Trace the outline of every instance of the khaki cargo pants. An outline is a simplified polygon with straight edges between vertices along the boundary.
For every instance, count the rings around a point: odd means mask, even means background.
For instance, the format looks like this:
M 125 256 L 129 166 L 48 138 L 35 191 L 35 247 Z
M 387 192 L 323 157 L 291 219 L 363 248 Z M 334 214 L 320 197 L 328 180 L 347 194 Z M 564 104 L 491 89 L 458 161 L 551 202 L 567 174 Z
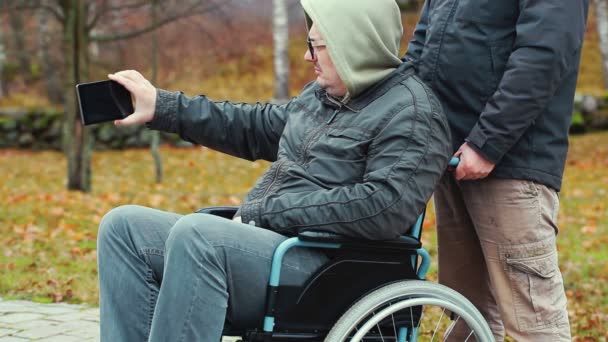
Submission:
M 451 173 L 445 173 L 434 195 L 437 220 L 439 255 L 439 281 L 463 294 L 478 308 L 487 319 L 497 341 L 503 341 L 505 333 L 519 341 L 571 341 L 563 281 L 558 265 L 556 245 L 556 236 L 558 229 L 556 224 L 559 201 L 556 191 L 532 181 L 488 178 L 480 180 L 456 182 Z

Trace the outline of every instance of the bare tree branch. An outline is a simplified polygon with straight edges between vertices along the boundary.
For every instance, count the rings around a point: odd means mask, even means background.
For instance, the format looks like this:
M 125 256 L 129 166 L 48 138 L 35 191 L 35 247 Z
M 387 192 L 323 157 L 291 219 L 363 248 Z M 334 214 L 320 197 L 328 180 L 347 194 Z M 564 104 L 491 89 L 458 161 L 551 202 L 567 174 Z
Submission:
M 91 22 L 87 26 L 87 30 L 93 29 L 96 24 L 99 20 L 102 17 L 107 13 L 120 11 L 137 9 L 146 5 L 150 5 L 150 0 L 137 1 L 132 3 L 129 3 L 121 5 L 109 6 L 107 0 L 104 0 L 102 5 L 99 10 L 93 18 Z
M 95 15 L 92 15 L 92 19 L 88 24 L 87 22 L 86 29 L 88 33 L 95 25 L 96 25 L 98 21 L 103 15 L 103 14 L 107 12 L 108 5 L 107 0 L 103 0 L 102 4 L 98 11 Z
M 64 18 L 62 11 L 58 8 L 53 6 L 45 1 L 24 1 L 20 2 L 13 2 L 12 4 L 0 7 L 0 12 L 4 11 L 8 12 L 15 11 L 22 11 L 35 10 L 42 9 L 47 11 L 53 15 L 59 22 L 63 22 Z
M 204 8 L 195 9 L 200 6 L 200 3 L 196 2 L 188 8 L 178 13 L 172 14 L 151 23 L 147 26 L 132 31 L 109 35 L 103 35 L 91 36 L 91 41 L 98 42 L 104 42 L 120 40 L 132 38 L 137 36 L 154 30 L 176 20 L 198 15 L 218 9 L 221 6 L 232 1 L 230 0 L 226 1 L 221 5 L 213 3 Z
M 106 11 L 120 11 L 129 9 L 133 9 L 137 8 L 150 4 L 150 0 L 146 0 L 142 1 L 138 1 L 133 3 L 129 3 L 118 6 L 109 6 Z

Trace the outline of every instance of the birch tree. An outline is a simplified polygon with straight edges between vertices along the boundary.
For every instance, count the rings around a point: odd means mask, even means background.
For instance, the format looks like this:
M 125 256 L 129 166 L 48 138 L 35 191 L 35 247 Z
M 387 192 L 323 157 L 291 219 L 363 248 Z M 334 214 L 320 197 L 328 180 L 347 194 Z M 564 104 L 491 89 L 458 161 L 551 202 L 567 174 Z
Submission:
M 288 15 L 285 0 L 273 0 L 273 32 L 274 54 L 274 68 L 275 78 L 274 101 L 278 103 L 286 103 L 289 99 L 289 71 L 288 48 Z
M 155 179 L 156 183 L 161 184 L 163 177 L 163 165 L 159 150 L 160 135 L 160 131 L 152 131 L 150 146 L 151 153 L 154 161 Z M 158 80 L 159 54 L 159 37 L 158 30 L 153 31 L 152 44 L 152 71 L 151 80 L 152 84 L 157 84 Z M 153 22 L 158 20 L 158 0 L 152 0 L 151 11 L 151 17 Z
M 6 57 L 4 45 L 4 38 L 2 26 L 2 19 L 0 16 L 0 98 L 2 98 L 5 96 L 4 89 L 4 79 L 3 77 L 4 65 L 6 61 Z
M 607 0 L 594 0 L 598 34 L 600 47 L 602 58 L 602 64 L 604 75 L 604 82 L 605 88 L 608 88 L 608 9 Z

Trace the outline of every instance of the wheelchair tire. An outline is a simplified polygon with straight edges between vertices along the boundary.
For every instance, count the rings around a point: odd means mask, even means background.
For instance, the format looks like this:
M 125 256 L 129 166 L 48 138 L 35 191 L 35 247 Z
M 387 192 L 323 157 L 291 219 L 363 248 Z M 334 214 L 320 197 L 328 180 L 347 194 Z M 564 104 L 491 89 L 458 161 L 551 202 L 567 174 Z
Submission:
M 404 335 L 399 337 L 398 328 L 395 323 L 395 315 L 405 315 L 407 324 L 411 320 L 410 326 L 416 326 L 421 329 L 423 334 L 432 334 L 431 340 L 435 337 L 444 316 L 453 315 L 457 316 L 442 334 L 449 335 L 452 331 L 453 325 L 461 319 L 467 324 L 470 332 L 466 338 L 470 341 L 476 340 L 483 342 L 494 340 L 492 333 L 481 313 L 463 296 L 457 292 L 440 284 L 416 280 L 406 280 L 384 286 L 363 297 L 348 310 L 343 315 L 332 328 L 325 339 L 326 342 L 361 341 L 412 341 L 425 340 L 416 333 L 412 334 L 410 329 L 406 339 Z M 429 319 L 434 319 L 433 312 L 441 313 L 436 326 L 419 326 Z M 432 310 L 431 314 L 425 315 L 428 310 Z M 385 326 L 391 324 L 392 319 L 392 328 Z M 445 324 L 451 319 L 447 318 Z

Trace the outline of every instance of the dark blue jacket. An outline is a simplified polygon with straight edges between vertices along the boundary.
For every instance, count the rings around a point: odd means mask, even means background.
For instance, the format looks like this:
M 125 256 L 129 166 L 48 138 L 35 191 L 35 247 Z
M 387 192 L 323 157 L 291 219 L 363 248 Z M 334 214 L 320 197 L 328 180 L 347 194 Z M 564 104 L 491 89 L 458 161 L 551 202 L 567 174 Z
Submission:
M 568 144 L 568 133 L 573 107 L 573 101 L 589 2 L 588 0 L 426 0 L 405 58 L 415 60 L 420 77 L 434 89 L 443 105 L 452 130 L 452 140 L 454 152 L 465 140 L 486 158 L 497 165 L 491 176 L 502 178 L 533 180 L 560 191 Z

